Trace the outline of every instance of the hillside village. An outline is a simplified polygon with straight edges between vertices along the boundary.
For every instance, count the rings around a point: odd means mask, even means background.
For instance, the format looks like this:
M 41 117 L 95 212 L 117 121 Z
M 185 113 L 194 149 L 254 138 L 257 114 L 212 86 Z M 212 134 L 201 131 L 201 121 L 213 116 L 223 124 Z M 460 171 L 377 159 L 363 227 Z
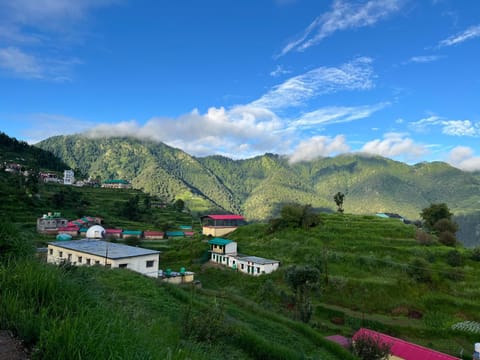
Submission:
M 60 265 L 58 269 L 73 266 L 88 272 L 108 268 L 113 274 L 100 276 L 127 276 L 132 273 L 179 288 L 168 292 L 180 292 L 175 296 L 193 291 L 206 302 L 212 292 L 236 308 L 224 310 L 236 319 L 235 311 L 242 311 L 244 319 L 252 311 L 272 319 L 266 312 L 272 310 L 280 314 L 274 326 L 287 326 L 283 317 L 295 321 L 289 326 L 302 326 L 301 333 L 309 333 L 320 352 L 329 350 L 334 358 L 349 359 L 352 340 L 360 343 L 365 336 L 390 344 L 390 353 L 396 359 L 449 359 L 468 358 L 476 349 L 477 334 L 475 329 L 480 322 L 476 306 L 465 297 L 460 315 L 456 305 L 447 305 L 443 311 L 437 304 L 434 311 L 429 309 L 432 301 L 446 301 L 423 299 L 418 291 L 439 291 L 439 299 L 444 299 L 446 289 L 458 292 L 457 284 L 472 281 L 478 269 L 474 252 L 455 245 L 444 245 L 413 222 L 393 212 L 379 212 L 370 216 L 359 216 L 340 213 L 320 213 L 305 205 L 285 205 L 279 217 L 267 223 L 249 223 L 243 215 L 215 211 L 193 214 L 190 209 L 134 190 L 129 182 L 115 179 L 102 182 L 83 181 L 79 185 L 72 170 L 66 170 L 62 181 L 55 180 L 52 172 L 44 171 L 39 177 L 38 196 L 28 197 L 30 218 L 23 226 L 35 232 L 40 256 L 48 264 Z M 6 186 L 17 177 L 30 177 L 31 173 L 24 174 L 25 165 L 6 166 L 1 178 Z M 211 344 L 200 335 L 194 335 L 196 320 L 192 317 L 188 335 L 195 343 Z M 121 204 L 130 204 L 133 198 L 140 208 L 139 213 L 123 212 Z M 230 329 L 220 326 L 217 334 L 208 335 L 214 339 L 230 333 Z M 261 342 L 272 354 L 283 345 Z M 57 194 L 62 194 L 61 207 L 52 207 Z M 153 291 L 157 285 L 145 282 L 145 291 Z M 82 199 L 81 213 L 67 204 L 77 204 Z M 423 259 L 411 258 L 410 248 Z M 121 203 L 110 203 L 105 199 L 122 199 Z M 445 272 L 443 262 L 447 262 L 450 273 Z M 8 198 L 4 206 L 17 202 Z M 403 278 L 404 283 L 397 286 L 397 278 Z M 251 304 L 252 300 L 258 303 L 259 309 Z M 285 358 L 275 354 L 270 358 Z M 161 222 L 151 220 L 166 218 Z M 137 216 L 134 221 L 129 214 Z

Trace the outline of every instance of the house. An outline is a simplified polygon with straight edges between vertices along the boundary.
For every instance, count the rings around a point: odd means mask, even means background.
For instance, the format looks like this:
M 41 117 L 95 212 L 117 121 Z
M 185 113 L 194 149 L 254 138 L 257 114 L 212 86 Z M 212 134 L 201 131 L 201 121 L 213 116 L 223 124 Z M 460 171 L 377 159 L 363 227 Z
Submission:
M 159 277 L 163 280 L 161 281 L 167 282 L 173 284 L 180 284 L 191 283 L 194 281 L 194 277 L 195 273 L 193 272 L 187 271 L 182 267 L 179 272 L 175 272 L 170 269 L 166 269 L 165 271 L 159 270 Z
M 104 266 L 108 268 L 126 268 L 150 277 L 158 277 L 159 256 L 160 252 L 151 250 L 98 240 L 90 239 L 84 239 L 80 240 L 74 240 L 48 243 L 47 263 L 61 264 L 66 262 L 75 266 L 88 266 L 97 265 Z
M 118 239 L 122 237 L 122 229 L 105 229 L 105 237 L 108 238 L 116 238 Z
M 237 253 L 237 243 L 227 239 L 219 238 L 215 238 L 208 241 L 210 248 L 210 261 L 214 263 L 223 265 L 247 274 L 256 276 L 270 273 L 278 269 L 280 261 L 267 259 L 255 256 L 242 255 Z
M 206 215 L 201 217 L 202 223 L 202 235 L 210 235 L 214 237 L 223 236 L 236 230 L 239 226 L 244 225 L 245 221 L 244 217 L 240 215 Z
M 144 239 L 149 240 L 154 240 L 163 239 L 164 237 L 164 232 L 158 231 L 144 231 Z
M 59 212 L 54 212 L 53 215 L 50 211 L 48 214 L 44 214 L 41 218 L 37 218 L 37 231 L 41 233 L 52 234 L 57 234 L 59 228 L 62 228 L 67 226 L 68 221 L 65 217 L 64 219 Z
M 122 237 L 125 239 L 133 237 L 141 238 L 142 236 L 142 231 L 138 230 L 123 230 L 122 233 Z
M 73 236 L 77 236 L 79 233 L 79 227 L 74 225 L 75 226 L 68 226 L 68 225 L 65 227 L 59 227 L 58 230 L 58 234 L 67 234 Z
M 75 182 L 74 171 L 72 170 L 65 170 L 64 173 L 64 179 L 63 181 L 64 185 L 73 185 Z
M 41 172 L 39 175 L 41 179 L 44 183 L 59 183 L 60 181 L 60 179 L 58 179 L 57 175 L 53 173 L 45 173 Z
M 415 344 L 381 333 L 366 328 L 362 328 L 354 334 L 352 339 L 353 343 L 358 336 L 368 336 L 376 338 L 383 342 L 391 345 L 391 355 L 389 356 L 389 360 L 461 360 L 459 358 L 449 355 Z
M 121 179 L 113 179 L 109 180 L 105 180 L 100 187 L 105 188 L 126 189 L 130 189 L 132 187 L 129 181 Z
M 257 275 L 266 274 L 270 273 L 278 269 L 279 265 L 279 261 L 267 259 L 255 256 L 237 255 L 236 259 L 232 260 L 233 264 L 232 265 L 233 268 L 245 273 L 257 276 Z

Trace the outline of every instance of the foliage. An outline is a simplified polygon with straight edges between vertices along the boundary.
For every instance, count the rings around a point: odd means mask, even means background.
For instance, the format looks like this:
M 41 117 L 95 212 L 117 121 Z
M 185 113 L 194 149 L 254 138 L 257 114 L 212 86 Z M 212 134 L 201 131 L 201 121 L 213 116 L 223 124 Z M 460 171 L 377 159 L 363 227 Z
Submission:
M 476 334 L 480 334 L 480 323 L 475 321 L 464 321 L 462 322 L 456 323 L 450 327 L 454 330 L 457 330 Z
M 407 269 L 408 275 L 417 282 L 428 283 L 432 282 L 432 275 L 430 270 L 429 265 L 425 260 L 418 258 L 412 261 Z
M 130 246 L 137 246 L 141 245 L 141 239 L 138 237 L 134 236 L 130 236 L 125 239 L 125 243 Z
M 340 192 L 337 192 L 334 196 L 334 200 L 337 206 L 337 212 L 342 213 L 344 212 L 343 205 L 345 196 L 346 195 Z
M 443 218 L 439 220 L 434 224 L 433 229 L 438 233 L 446 232 L 447 231 L 453 234 L 455 234 L 456 233 L 458 229 L 458 225 L 450 219 L 444 218 Z
M 4 261 L 8 259 L 12 259 L 24 257 L 28 256 L 33 254 L 34 250 L 33 243 L 11 223 L 4 220 L 0 220 L 0 261 Z
M 302 322 L 308 323 L 312 315 L 313 311 L 310 296 L 310 290 L 317 286 L 320 277 L 320 273 L 317 268 L 309 266 L 293 266 L 288 268 L 285 274 L 285 279 L 287 283 L 293 290 L 295 297 L 295 303 L 296 315 Z
M 432 235 L 422 229 L 416 229 L 415 236 L 415 238 L 419 244 L 424 245 L 431 245 L 434 243 Z
M 282 207 L 281 212 L 281 217 L 278 219 L 274 219 L 270 221 L 270 228 L 272 232 L 280 230 L 280 229 L 289 227 L 292 228 L 298 228 L 309 229 L 313 227 L 317 226 L 321 224 L 321 218 L 319 214 L 315 213 L 311 205 L 287 204 Z
M 480 262 L 480 247 L 478 246 L 473 249 L 472 250 L 471 255 L 471 259 L 474 261 Z
M 454 234 L 448 231 L 446 231 L 441 233 L 440 233 L 438 237 L 439 242 L 447 246 L 454 246 L 458 243 Z
M 435 224 L 443 219 L 451 220 L 453 215 L 448 207 L 446 203 L 434 203 L 428 207 L 423 209 L 420 215 L 424 221 L 425 227 L 429 230 L 435 230 Z
M 181 199 L 177 199 L 174 203 L 174 208 L 178 211 L 183 211 L 185 207 L 185 202 Z
M 464 259 L 462 254 L 457 250 L 450 250 L 446 255 L 446 261 L 450 266 L 455 267 L 459 267 L 464 265 Z
M 364 360 L 383 360 L 387 359 L 391 352 L 392 344 L 387 343 L 383 341 L 379 336 L 370 335 L 366 333 L 359 333 L 352 339 L 352 343 L 353 353 L 361 359 Z

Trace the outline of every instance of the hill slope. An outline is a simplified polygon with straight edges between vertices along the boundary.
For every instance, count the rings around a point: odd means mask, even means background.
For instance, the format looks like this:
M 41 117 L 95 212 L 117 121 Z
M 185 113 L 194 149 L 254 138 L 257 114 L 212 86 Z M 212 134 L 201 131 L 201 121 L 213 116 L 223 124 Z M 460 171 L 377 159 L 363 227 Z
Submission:
M 215 207 L 234 212 L 242 212 L 249 220 L 260 220 L 272 217 L 277 213 L 282 204 L 292 202 L 309 203 L 318 208 L 334 210 L 333 194 L 339 191 L 346 193 L 345 211 L 350 213 L 367 214 L 378 212 L 394 212 L 415 220 L 421 210 L 433 202 L 445 202 L 455 214 L 467 217 L 465 224 L 476 223 L 470 216 L 477 210 L 480 199 L 480 180 L 478 174 L 467 173 L 440 162 L 417 164 L 413 166 L 377 156 L 346 155 L 306 162 L 290 164 L 286 158 L 278 155 L 268 154 L 249 159 L 235 161 L 221 156 L 197 158 L 161 143 L 145 142 L 128 138 L 91 139 L 80 136 L 56 136 L 41 142 L 38 146 L 52 152 L 72 167 L 81 169 L 92 176 L 99 176 L 105 179 L 115 177 L 126 178 L 132 181 L 133 186 L 169 199 L 184 198 L 193 210 L 203 211 Z M 468 242 L 474 243 L 480 240 L 470 226 Z

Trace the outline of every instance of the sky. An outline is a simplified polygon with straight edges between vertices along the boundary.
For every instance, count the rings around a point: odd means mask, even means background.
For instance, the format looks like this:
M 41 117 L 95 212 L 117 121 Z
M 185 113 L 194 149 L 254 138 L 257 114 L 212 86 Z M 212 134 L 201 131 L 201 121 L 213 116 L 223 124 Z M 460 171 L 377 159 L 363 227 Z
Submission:
M 236 159 L 253 157 L 267 152 L 286 155 L 292 163 L 347 153 L 363 153 L 379 155 L 411 164 L 426 161 L 445 161 L 465 171 L 480 171 L 480 0 L 298 0 L 0 0 L 0 130 L 20 140 L 35 143 L 51 136 L 81 133 L 91 137 L 130 136 L 163 142 L 196 156 L 223 155 Z

